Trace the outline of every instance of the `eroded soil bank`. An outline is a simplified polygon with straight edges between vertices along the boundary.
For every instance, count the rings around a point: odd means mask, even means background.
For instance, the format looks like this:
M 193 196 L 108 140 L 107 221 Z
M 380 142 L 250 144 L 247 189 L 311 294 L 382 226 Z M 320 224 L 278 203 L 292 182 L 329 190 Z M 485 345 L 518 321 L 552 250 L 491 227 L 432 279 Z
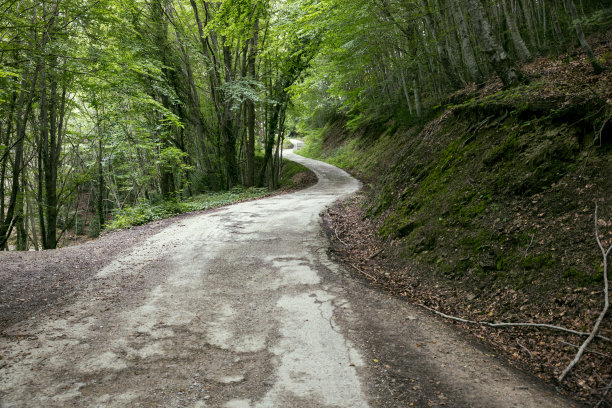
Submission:
M 357 273 L 399 296 L 454 316 L 477 321 L 542 323 L 562 326 L 579 331 L 590 331 L 604 304 L 603 259 L 595 238 L 594 212 L 597 204 L 599 236 L 606 249 L 612 243 L 612 68 L 595 75 L 585 55 L 575 52 L 553 58 L 543 58 L 522 67 L 530 77 L 530 84 L 504 91 L 494 79 L 481 88 L 469 87 L 452 96 L 431 121 L 424 124 L 404 123 L 397 117 L 377 117 L 357 129 L 347 130 L 345 117 L 336 117 L 325 129 L 311 134 L 308 143 L 316 148 L 306 153 L 341 166 L 359 177 L 367 187 L 363 195 L 338 206 L 327 214 L 331 239 L 336 242 L 343 261 L 356 267 Z M 472 327 L 468 330 L 504 355 L 511 362 L 553 383 L 573 358 L 583 338 L 558 332 L 529 329 L 488 330 Z M 561 385 L 563 391 L 594 404 L 612 404 L 612 343 L 597 339 Z M 612 50 L 608 39 L 597 46 L 596 53 L 603 60 Z M 601 328 L 601 335 L 612 338 L 612 317 L 608 314 Z

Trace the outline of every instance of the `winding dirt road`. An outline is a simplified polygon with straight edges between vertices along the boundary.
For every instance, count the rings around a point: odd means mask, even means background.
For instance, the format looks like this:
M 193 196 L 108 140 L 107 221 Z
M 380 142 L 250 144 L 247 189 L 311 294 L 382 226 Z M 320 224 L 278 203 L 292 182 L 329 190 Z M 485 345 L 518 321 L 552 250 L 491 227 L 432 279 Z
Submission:
M 288 153 L 284 155 L 311 168 L 319 178 L 319 184 L 300 192 L 238 204 L 180 220 L 122 254 L 98 273 L 86 289 L 57 316 L 40 315 L 9 327 L 0 341 L 0 407 L 203 407 L 252 408 L 259 407 L 390 407 L 394 406 L 499 407 L 562 407 L 574 405 L 537 381 L 510 368 L 437 318 L 368 286 L 331 261 L 326 254 L 327 242 L 320 229 L 319 212 L 336 200 L 358 190 L 359 182 L 335 167 Z M 125 286 L 126 279 L 139 284 Z

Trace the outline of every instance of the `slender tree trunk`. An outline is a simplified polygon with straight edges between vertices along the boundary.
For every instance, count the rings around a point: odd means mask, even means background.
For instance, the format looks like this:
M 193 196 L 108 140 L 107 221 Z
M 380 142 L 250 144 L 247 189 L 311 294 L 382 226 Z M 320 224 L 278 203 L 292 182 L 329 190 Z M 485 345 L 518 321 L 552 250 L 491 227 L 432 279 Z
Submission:
M 5 186 L 7 170 L 9 158 L 9 151 L 3 152 L 0 164 L 0 225 L 4 224 L 5 216 L 5 195 L 6 193 Z M 13 128 L 15 105 L 17 101 L 17 96 L 16 92 L 13 92 L 7 121 L 5 136 L 3 138 L 0 130 L 0 143 L 2 143 L 6 146 L 10 146 L 11 136 L 13 131 L 12 126 Z M 5 249 L 0 246 L 0 250 Z
M 415 108 L 417 116 L 417 117 L 421 118 L 423 114 L 423 109 L 422 105 L 420 92 L 418 83 L 416 79 L 413 80 L 414 96 Z
M 410 115 L 414 117 L 414 109 L 413 107 L 411 98 L 407 87 L 406 82 L 404 71 L 403 69 L 400 69 L 400 71 L 402 86 L 404 94 L 409 110 Z
M 36 251 L 40 250 L 38 242 L 36 227 L 34 210 L 33 205 L 31 200 L 28 195 L 26 199 L 27 214 L 29 214 L 29 224 L 31 232 L 31 241 Z
M 539 40 L 538 33 L 533 21 L 533 16 L 531 12 L 531 8 L 527 3 L 531 0 L 521 0 L 519 6 L 522 10 L 525 21 L 527 28 L 528 37 L 532 50 L 539 50 L 541 46 Z
M 266 174 L 272 170 L 273 149 L 275 143 L 277 128 L 282 107 L 280 102 L 273 106 L 267 125 L 263 166 L 260 171 L 259 179 L 261 185 L 266 179 Z
M 489 62 L 501 79 L 505 87 L 510 87 L 515 86 L 526 81 L 526 79 L 522 73 L 516 66 L 494 35 L 490 23 L 480 0 L 467 0 L 469 8 L 470 16 L 478 29 L 483 50 L 487 56 Z
M 20 176 L 23 169 L 24 142 L 26 134 L 26 128 L 33 100 L 39 67 L 38 67 L 30 79 L 25 75 L 22 81 L 22 89 L 16 103 L 17 110 L 16 121 L 16 140 L 14 144 L 15 151 L 14 156 L 12 172 L 12 184 L 8 207 L 3 221 L 0 225 L 0 248 L 5 248 L 14 226 L 15 218 L 15 211 L 17 204 L 17 199 L 20 192 Z M 28 97 L 26 100 L 26 87 L 28 84 L 28 80 L 31 80 Z
M 26 171 L 24 167 L 21 172 L 21 189 L 22 191 L 18 194 L 17 199 L 15 214 L 15 223 L 17 235 L 17 242 L 16 249 L 19 251 L 25 251 L 28 249 L 27 246 L 28 238 L 26 226 L 26 219 L 24 209 L 25 202 L 24 198 L 26 190 L 26 184 L 25 175 Z
M 460 82 L 448 55 L 448 50 L 443 47 L 443 42 L 439 36 L 441 31 L 438 24 L 431 16 L 433 14 L 427 0 L 421 0 L 421 5 L 424 10 L 424 18 L 425 26 L 430 35 L 434 40 L 440 64 L 445 75 L 449 82 L 452 89 L 456 89 L 460 86 Z
M 246 174 L 246 186 L 251 188 L 255 183 L 255 125 L 256 119 L 255 102 L 252 100 L 248 100 L 247 105 L 247 118 L 248 138 L 246 148 L 246 165 L 247 169 Z M 256 17 L 254 28 L 253 37 L 250 41 L 251 47 L 248 59 L 248 73 L 251 80 L 255 80 L 256 72 L 256 59 L 258 43 L 259 21 Z
M 578 38 L 581 45 L 588 56 L 595 73 L 598 74 L 604 70 L 597 60 L 584 34 L 578 13 L 573 0 L 565 0 L 566 5 L 569 11 L 572 18 L 574 27 Z
M 103 136 L 99 118 L 98 119 L 98 148 L 96 160 L 97 172 L 97 181 L 96 214 L 98 218 L 99 230 L 103 229 L 106 222 L 106 215 L 104 203 L 105 191 L 105 184 L 103 162 L 103 154 L 104 150 Z
M 463 61 L 465 64 L 472 80 L 477 83 L 481 83 L 482 76 L 477 63 L 471 43 L 466 21 L 461 5 L 455 0 L 450 0 L 453 7 L 455 19 L 457 24 L 457 32 L 459 39 Z
M 520 61 L 528 61 L 532 59 L 532 56 L 523 39 L 518 28 L 515 17 L 510 9 L 509 0 L 502 0 L 502 5 L 504 16 L 512 41 L 515 51 L 517 56 Z
M 7 166 L 8 160 L 3 160 L 0 164 L 0 225 L 2 225 L 4 221 L 5 217 L 5 186 L 6 180 Z
M 44 215 L 44 203 L 43 199 L 44 183 L 44 174 L 43 157 L 43 153 L 42 140 L 38 147 L 38 161 L 37 165 L 38 169 L 38 175 L 37 202 L 39 222 L 41 242 L 42 248 L 45 249 L 47 248 L 46 239 L 47 236 L 46 231 L 46 223 Z
M 57 246 L 57 228 L 58 206 L 57 183 L 63 125 L 63 110 L 65 106 L 66 90 L 63 86 L 61 99 L 58 102 L 58 86 L 56 78 L 51 78 L 50 84 L 47 88 L 47 77 L 46 68 L 44 68 L 41 83 L 41 125 L 44 133 L 42 137 L 43 147 L 44 197 L 46 229 L 45 249 L 55 249 Z M 55 63 L 51 64 L 54 68 Z

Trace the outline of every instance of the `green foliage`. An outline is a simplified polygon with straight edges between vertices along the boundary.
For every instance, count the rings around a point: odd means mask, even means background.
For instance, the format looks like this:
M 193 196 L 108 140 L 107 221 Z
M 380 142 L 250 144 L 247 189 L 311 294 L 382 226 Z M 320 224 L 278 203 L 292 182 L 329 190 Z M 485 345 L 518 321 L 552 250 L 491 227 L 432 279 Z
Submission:
M 524 257 L 522 261 L 522 266 L 527 269 L 531 269 L 540 270 L 545 268 L 549 268 L 555 265 L 557 261 L 551 256 L 547 254 L 543 254 L 531 255 L 531 254 Z
M 305 172 L 310 172 L 310 170 L 304 166 L 296 162 L 294 162 L 287 160 L 283 160 L 283 166 L 281 172 L 281 179 L 279 185 L 280 188 L 290 188 L 294 187 L 294 183 L 293 178 L 297 174 Z
M 96 238 L 100 235 L 101 229 L 99 219 L 96 215 L 90 222 L 88 229 L 87 236 L 90 238 Z
M 130 207 L 126 207 L 114 213 L 111 222 L 107 225 L 107 229 L 112 230 L 127 228 L 171 217 L 179 214 L 210 209 L 250 199 L 263 197 L 269 194 L 268 189 L 254 188 L 247 189 L 239 188 L 235 188 L 230 191 L 214 193 L 208 193 L 193 197 L 185 201 L 164 201 L 158 204 L 143 203 Z

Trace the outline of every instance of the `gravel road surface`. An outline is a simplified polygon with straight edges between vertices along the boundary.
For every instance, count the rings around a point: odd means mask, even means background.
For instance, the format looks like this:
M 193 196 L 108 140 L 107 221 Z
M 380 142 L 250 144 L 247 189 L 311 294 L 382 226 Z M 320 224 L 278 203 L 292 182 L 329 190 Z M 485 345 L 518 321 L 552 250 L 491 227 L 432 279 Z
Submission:
M 87 286 L 56 313 L 41 313 L 8 327 L 0 338 L 0 407 L 224 407 L 231 408 L 288 407 L 304 408 L 315 407 L 562 407 L 575 405 L 538 381 L 511 368 L 438 318 L 367 285 L 328 258 L 326 238 L 321 230 L 319 213 L 336 200 L 355 192 L 361 184 L 340 169 L 286 152 L 285 156 L 306 165 L 318 175 L 319 184 L 298 192 L 234 205 L 207 213 L 182 218 L 123 252 L 97 273 Z

